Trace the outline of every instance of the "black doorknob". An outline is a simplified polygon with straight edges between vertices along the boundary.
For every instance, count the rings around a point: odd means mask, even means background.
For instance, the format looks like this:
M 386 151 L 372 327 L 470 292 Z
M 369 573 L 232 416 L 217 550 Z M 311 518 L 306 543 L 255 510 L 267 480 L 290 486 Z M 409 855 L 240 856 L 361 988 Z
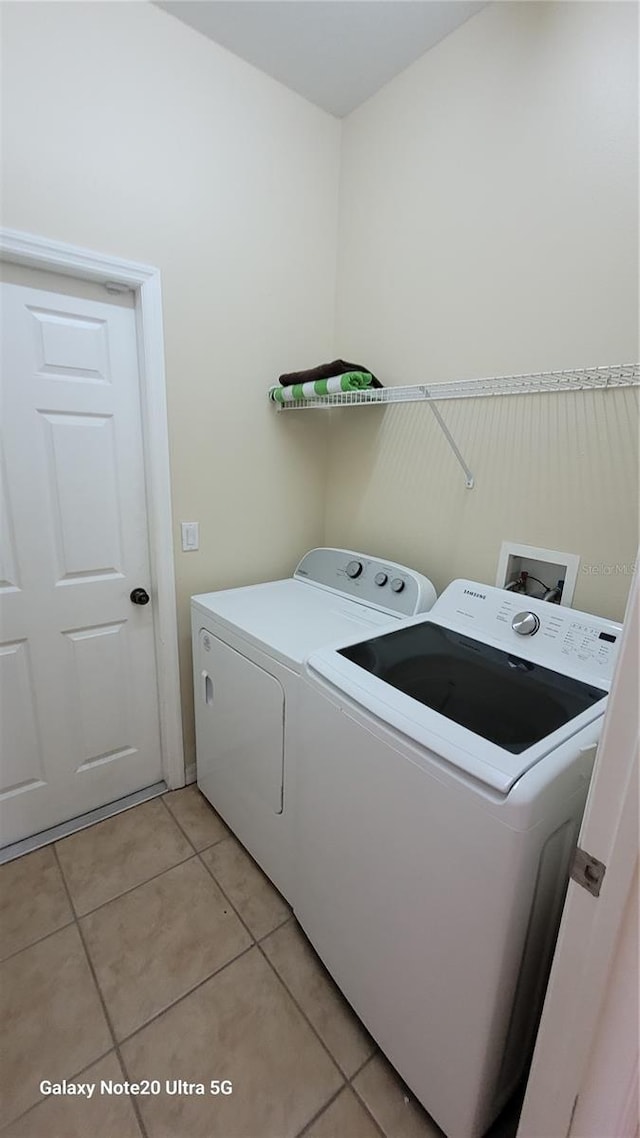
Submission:
M 134 588 L 130 594 L 130 598 L 131 602 L 137 605 L 145 605 L 149 603 L 150 598 L 148 593 L 144 588 L 138 587 L 139 588 Z

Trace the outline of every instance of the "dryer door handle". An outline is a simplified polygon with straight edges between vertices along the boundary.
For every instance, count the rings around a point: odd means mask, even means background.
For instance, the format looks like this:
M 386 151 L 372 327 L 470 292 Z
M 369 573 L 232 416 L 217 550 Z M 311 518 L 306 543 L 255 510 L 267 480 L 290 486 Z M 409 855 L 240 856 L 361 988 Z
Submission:
M 211 706 L 213 703 L 213 683 L 209 674 L 204 670 L 202 671 L 203 691 L 203 697 L 205 704 Z

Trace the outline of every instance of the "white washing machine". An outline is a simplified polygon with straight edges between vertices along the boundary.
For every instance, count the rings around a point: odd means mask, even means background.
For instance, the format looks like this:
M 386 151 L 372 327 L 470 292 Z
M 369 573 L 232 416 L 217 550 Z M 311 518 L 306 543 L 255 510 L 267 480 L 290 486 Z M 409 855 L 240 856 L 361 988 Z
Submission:
M 292 578 L 192 597 L 192 625 L 198 786 L 285 897 L 292 900 L 292 871 L 290 841 L 291 790 L 296 754 L 296 706 L 303 658 L 320 646 L 366 635 L 431 607 L 437 595 L 429 579 L 403 566 L 344 549 L 317 548 L 304 555 Z
M 392 1063 L 449 1138 L 480 1138 L 500 1111 L 524 1072 L 538 1019 L 621 632 L 620 624 L 468 581 L 454 581 L 427 614 L 339 649 L 317 651 L 308 659 L 299 697 L 305 733 L 298 766 L 294 845 L 297 873 L 294 912 L 331 974 Z

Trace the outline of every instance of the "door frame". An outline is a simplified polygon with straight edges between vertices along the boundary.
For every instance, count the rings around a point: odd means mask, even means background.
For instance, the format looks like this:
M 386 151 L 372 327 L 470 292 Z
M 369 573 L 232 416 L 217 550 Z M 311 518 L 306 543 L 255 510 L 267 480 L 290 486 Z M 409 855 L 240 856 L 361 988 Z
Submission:
M 148 517 L 151 583 L 155 601 L 153 608 L 162 769 L 164 780 L 170 790 L 185 786 L 185 772 L 182 730 L 170 469 L 160 271 L 154 267 L 91 251 L 65 243 L 7 228 L 0 228 L 0 260 L 32 268 L 54 272 L 78 279 L 121 286 L 134 293 L 145 479 Z

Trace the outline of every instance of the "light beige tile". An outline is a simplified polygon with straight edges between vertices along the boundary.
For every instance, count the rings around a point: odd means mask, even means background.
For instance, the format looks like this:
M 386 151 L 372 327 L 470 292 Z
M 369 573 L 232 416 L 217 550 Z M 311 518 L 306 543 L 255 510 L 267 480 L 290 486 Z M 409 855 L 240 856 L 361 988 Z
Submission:
M 380 1138 L 380 1131 L 360 1102 L 349 1088 L 345 1088 L 329 1106 L 304 1133 L 304 1138 Z
M 353 1081 L 353 1086 L 384 1133 L 389 1138 L 444 1138 L 443 1133 L 406 1088 L 397 1074 L 383 1056 L 375 1055 Z
M 72 899 L 78 913 L 84 914 L 191 856 L 193 851 L 160 800 L 152 800 L 81 831 L 56 843 L 57 852 Z
M 202 858 L 244 920 L 256 939 L 260 939 L 286 920 L 291 911 L 283 898 L 240 844 L 230 837 L 203 852 Z
M 295 921 L 291 920 L 262 941 L 264 951 L 334 1058 L 349 1079 L 374 1051 L 375 1045 L 323 966 L 313 949 Z
M 137 1081 L 146 1077 L 202 1082 L 208 1088 L 211 1079 L 231 1079 L 233 1094 L 213 1096 L 162 1096 L 139 1099 L 143 1119 L 150 1138 L 293 1138 L 340 1086 L 342 1078 L 292 1000 L 258 949 L 254 947 L 123 1044 L 122 1058 L 130 1078 Z
M 69 923 L 74 918 L 52 847 L 45 847 L 0 867 L 0 960 Z
M 101 1080 L 119 1082 L 124 1081 L 124 1074 L 114 1051 L 74 1078 L 73 1082 L 96 1083 L 96 1089 L 91 1099 L 81 1096 L 51 1096 L 37 1105 L 2 1132 L 3 1138 L 88 1138 L 141 1138 L 141 1133 L 129 1095 L 109 1095 L 100 1093 Z
M 82 919 L 81 924 L 91 958 L 118 1039 L 122 1039 L 252 944 L 251 938 L 201 862 L 194 857 L 109 903 Z
M 21 951 L 0 965 L 0 1020 L 3 1026 L 2 1062 L 0 1075 L 3 1086 L 3 1116 L 5 1121 L 13 1120 L 41 1098 L 39 1084 L 42 1079 L 56 1080 L 79 1071 L 110 1049 L 112 1041 L 77 928 L 74 924 Z
M 229 835 L 229 831 L 222 820 L 195 784 L 162 796 L 164 801 L 196 850 L 201 850 Z

